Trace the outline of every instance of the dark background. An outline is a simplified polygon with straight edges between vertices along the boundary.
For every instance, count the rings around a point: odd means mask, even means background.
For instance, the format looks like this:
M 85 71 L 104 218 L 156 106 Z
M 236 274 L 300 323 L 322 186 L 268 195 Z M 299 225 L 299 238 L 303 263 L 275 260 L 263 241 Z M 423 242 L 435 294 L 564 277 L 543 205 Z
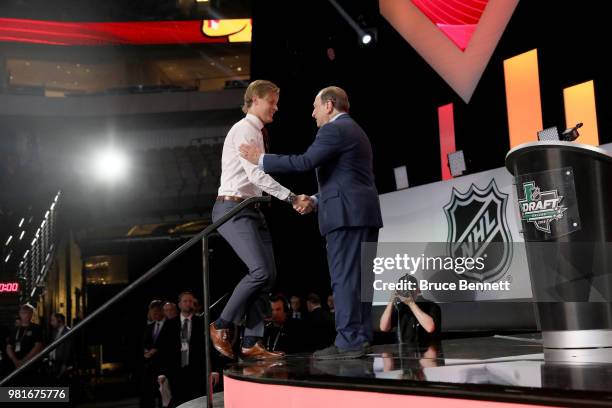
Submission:
M 342 87 L 348 92 L 353 117 L 366 131 L 372 143 L 377 186 L 381 194 L 395 191 L 394 168 L 406 164 L 411 186 L 440 181 L 437 107 L 454 103 L 456 146 L 464 151 L 468 160 L 468 171 L 473 173 L 503 166 L 509 146 L 503 71 L 503 60 L 536 48 L 538 52 L 544 127 L 564 127 L 563 88 L 594 79 L 601 144 L 610 142 L 610 78 L 612 64 L 605 55 L 609 37 L 607 4 L 598 1 L 566 2 L 520 1 L 469 103 L 465 104 L 438 75 L 379 14 L 377 0 L 343 0 L 339 2 L 357 23 L 377 30 L 376 41 L 370 46 L 360 46 L 358 35 L 327 1 L 256 0 L 251 3 L 254 28 L 252 48 L 252 79 L 270 79 L 281 87 L 280 109 L 270 129 L 273 153 L 290 154 L 304 152 L 314 138 L 317 128 L 311 116 L 313 99 L 320 88 L 334 84 Z M 277 289 L 289 295 L 315 291 L 324 296 L 329 292 L 329 284 L 324 241 L 319 234 L 315 215 L 299 216 L 286 204 L 274 199 L 271 209 L 266 210 L 274 242 L 278 271 Z M 138 293 L 124 302 L 91 332 L 91 336 L 103 335 L 105 325 L 119 324 L 123 328 L 114 339 L 124 351 L 137 349 L 142 326 L 147 305 L 151 298 L 174 299 L 181 290 L 192 289 L 201 298 L 201 248 L 196 246 Z M 95 246 L 84 243 L 83 256 L 122 252 L 128 256 L 130 279 L 134 280 L 184 241 L 167 239 L 154 243 L 138 242 L 128 245 L 105 242 Z M 244 267 L 222 240 L 213 238 L 211 266 L 212 301 L 231 289 L 244 271 Z M 316 193 L 316 181 L 313 173 L 278 177 L 279 181 L 297 193 Z M 94 308 L 115 293 L 109 289 L 107 293 L 90 293 L 88 307 Z M 24 16 L 25 11 L 10 10 L 5 16 Z M 326 56 L 331 46 L 337 57 L 332 61 Z M 107 12 L 99 20 L 115 18 L 116 14 Z M 2 143 L 0 152 L 11 149 Z M 186 121 L 197 119 L 187 115 Z M 123 17 L 137 12 L 130 10 Z M 41 17 L 36 12 L 31 18 Z

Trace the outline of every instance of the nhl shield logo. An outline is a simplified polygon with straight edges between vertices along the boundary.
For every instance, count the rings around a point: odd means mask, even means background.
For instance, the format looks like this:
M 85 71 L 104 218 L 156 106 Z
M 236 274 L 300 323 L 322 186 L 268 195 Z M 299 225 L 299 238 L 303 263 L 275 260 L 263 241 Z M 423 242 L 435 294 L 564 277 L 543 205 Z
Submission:
M 508 195 L 499 191 L 494 179 L 483 191 L 473 183 L 466 193 L 462 193 L 453 188 L 452 195 L 450 201 L 444 208 L 448 223 L 448 255 L 454 258 L 460 257 L 483 258 L 485 266 L 483 270 L 473 269 L 464 273 L 462 277 L 475 281 L 497 281 L 502 277 L 509 267 L 512 257 L 512 237 L 506 219 L 506 212 Z

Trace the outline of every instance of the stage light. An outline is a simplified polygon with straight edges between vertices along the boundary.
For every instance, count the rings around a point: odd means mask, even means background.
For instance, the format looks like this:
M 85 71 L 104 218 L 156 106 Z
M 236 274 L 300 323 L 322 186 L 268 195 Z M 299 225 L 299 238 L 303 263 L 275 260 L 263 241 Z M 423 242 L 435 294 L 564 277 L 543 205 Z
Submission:
M 577 139 L 579 135 L 578 129 L 584 125 L 582 123 L 578 123 L 577 125 L 571 128 L 565 130 L 563 133 L 559 134 L 557 127 L 551 127 L 538 132 L 537 131 L 538 140 L 541 141 L 559 141 L 557 140 L 566 141 L 573 141 Z
M 110 148 L 95 155 L 93 162 L 93 168 L 95 176 L 101 181 L 110 183 L 118 181 L 126 177 L 128 166 L 128 160 L 125 154 L 113 148 Z
M 448 161 L 452 176 L 455 177 L 462 175 L 466 171 L 466 167 L 464 154 L 462 150 L 461 150 L 448 154 Z
M 399 190 L 404 189 L 409 187 L 409 183 L 408 179 L 407 170 L 406 166 L 402 166 L 394 168 L 394 172 L 396 185 L 396 190 Z
M 559 133 L 557 128 L 556 126 L 554 127 L 547 128 L 545 129 L 537 132 L 537 136 L 539 141 L 555 141 L 559 140 Z
M 572 141 L 576 140 L 579 136 L 579 134 L 578 129 L 583 126 L 583 123 L 578 123 L 577 125 L 571 128 L 567 129 L 561 134 L 560 139 L 564 141 Z
M 364 47 L 369 47 L 373 46 L 376 42 L 377 34 L 376 30 L 372 28 L 359 28 L 358 32 L 360 39 L 360 45 Z

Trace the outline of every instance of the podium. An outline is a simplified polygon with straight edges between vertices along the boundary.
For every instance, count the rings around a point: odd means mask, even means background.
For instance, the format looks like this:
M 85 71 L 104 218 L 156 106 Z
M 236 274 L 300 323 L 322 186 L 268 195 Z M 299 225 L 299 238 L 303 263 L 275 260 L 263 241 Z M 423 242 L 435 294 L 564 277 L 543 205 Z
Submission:
M 560 141 L 543 141 L 523 144 L 512 149 L 506 156 L 506 167 L 515 178 L 517 201 L 525 243 L 534 302 L 545 349 L 568 349 L 612 347 L 612 157 L 608 152 L 592 146 Z

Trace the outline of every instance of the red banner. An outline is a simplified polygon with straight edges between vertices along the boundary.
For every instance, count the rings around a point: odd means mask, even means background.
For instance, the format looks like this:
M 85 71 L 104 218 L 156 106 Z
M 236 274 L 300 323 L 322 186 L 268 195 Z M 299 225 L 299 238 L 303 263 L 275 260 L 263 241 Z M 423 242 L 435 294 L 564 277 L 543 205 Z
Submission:
M 66 22 L 0 18 L 0 41 L 13 42 L 71 46 L 133 45 L 153 45 L 207 43 L 229 43 L 232 36 L 240 32 L 248 32 L 248 41 L 250 41 L 250 20 L 210 20 L 135 22 Z M 241 31 L 228 32 L 222 30 L 216 35 L 206 35 L 204 27 L 209 27 L 211 22 L 222 26 L 226 23 L 234 22 L 231 26 L 235 26 L 237 21 L 244 22 L 240 27 Z

